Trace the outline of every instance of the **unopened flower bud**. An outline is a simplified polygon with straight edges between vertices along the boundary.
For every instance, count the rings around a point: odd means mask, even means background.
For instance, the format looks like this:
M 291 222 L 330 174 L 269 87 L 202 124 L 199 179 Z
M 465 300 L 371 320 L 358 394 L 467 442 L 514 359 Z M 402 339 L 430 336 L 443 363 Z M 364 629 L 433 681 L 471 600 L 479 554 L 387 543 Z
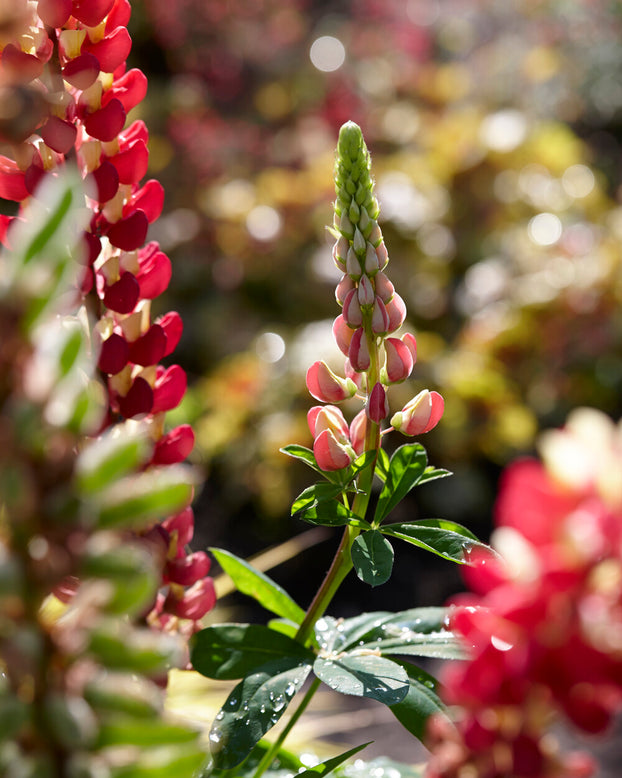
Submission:
M 391 299 L 395 292 L 393 284 L 383 272 L 378 272 L 374 278 L 375 284 L 375 289 L 376 293 L 383 301 L 386 305 Z
M 363 206 L 360 209 L 360 215 L 358 225 L 364 237 L 367 239 L 369 238 L 372 228 L 372 223 L 366 210 Z
M 339 229 L 343 236 L 350 239 L 354 238 L 354 227 L 347 214 L 344 212 L 341 216 L 339 220 Z
M 335 289 L 335 295 L 337 303 L 342 307 L 348 293 L 355 288 L 354 282 L 352 280 L 347 274 L 344 274 Z
M 389 319 L 389 325 L 387 329 L 388 332 L 395 332 L 403 323 L 406 316 L 406 307 L 404 301 L 396 292 L 391 299 L 386 305 L 386 309 Z
M 372 331 L 376 334 L 383 334 L 390 331 L 390 322 L 386 307 L 382 300 L 377 296 L 375 296 L 373 305 L 371 325 Z
M 351 202 L 348 213 L 350 219 L 353 224 L 357 224 L 359 222 L 360 214 L 360 210 L 358 205 L 354 199 Z
M 413 367 L 417 360 L 417 345 L 415 336 L 411 333 L 406 333 L 401 337 L 401 341 L 407 346 L 411 353 L 413 360 Z
M 340 270 L 345 271 L 346 267 L 346 259 L 349 246 L 349 241 L 342 234 L 334 245 L 332 251 L 333 259 L 336 265 Z
M 348 356 L 350 344 L 354 333 L 353 328 L 349 327 L 344 318 L 343 315 L 338 315 L 334 321 L 332 330 L 336 343 L 338 347 L 344 355 Z
M 355 331 L 349 349 L 349 359 L 352 367 L 355 371 L 360 372 L 367 370 L 370 365 L 370 355 L 366 337 L 362 327 Z
M 367 243 L 360 230 L 356 227 L 354 231 L 353 244 L 353 249 L 357 256 L 361 256 L 365 254 L 366 248 Z
M 354 458 L 354 452 L 352 448 L 349 444 L 338 441 L 333 432 L 329 429 L 324 429 L 314 441 L 313 450 L 318 465 L 322 470 L 329 471 L 333 471 L 342 469 L 350 465 Z
M 356 329 L 362 325 L 362 313 L 359 301 L 357 289 L 353 289 L 346 297 L 343 307 L 343 317 L 350 328 Z
M 352 247 L 350 247 L 347 252 L 346 265 L 346 272 L 352 280 L 358 281 L 362 274 L 361 265 Z
M 349 441 L 349 429 L 347 424 L 340 409 L 333 405 L 327 405 L 323 406 L 315 406 L 310 409 L 307 415 L 307 420 L 310 431 L 314 438 L 318 436 L 321 432 L 327 429 L 331 430 L 338 440 L 345 442 Z
M 384 269 L 388 262 L 388 252 L 384 243 L 382 240 L 375 249 L 380 269 Z
M 414 362 L 412 353 L 406 343 L 399 339 L 390 337 L 385 339 L 384 344 L 386 355 L 386 364 L 385 366 L 387 379 L 391 383 L 397 383 L 406 379 L 411 373 L 413 368 Z
M 440 394 L 426 389 L 422 391 L 406 404 L 403 409 L 391 418 L 391 424 L 393 428 L 409 436 L 422 434 L 431 430 L 439 422 L 444 410 L 444 400 Z
M 366 247 L 365 260 L 364 265 L 365 273 L 370 276 L 373 276 L 378 273 L 380 267 L 376 251 L 371 243 L 367 241 Z
M 344 362 L 344 375 L 354 382 L 358 390 L 365 391 L 367 383 L 366 378 L 366 374 L 363 372 L 356 372 L 352 366 L 349 358 L 346 358 Z
M 369 306 L 373 305 L 375 297 L 374 290 L 368 275 L 363 275 L 360 280 L 357 293 L 360 306 Z
M 375 219 L 371 219 L 371 229 L 369 235 L 366 236 L 369 241 L 374 245 L 374 247 L 378 246 L 382 240 L 382 233 L 379 226 L 377 221 Z M 364 210 L 367 212 L 367 209 Z
M 378 424 L 388 416 L 389 412 L 389 404 L 385 389 L 381 383 L 376 383 L 370 393 L 366 407 L 366 414 L 371 421 Z
M 354 418 L 350 425 L 350 440 L 356 454 L 359 455 L 365 450 L 365 440 L 368 417 L 365 409 L 362 409 Z
M 356 393 L 357 388 L 353 381 L 349 379 L 342 379 L 333 373 L 325 362 L 321 361 L 317 361 L 309 367 L 306 377 L 306 384 L 311 395 L 322 402 L 339 402 L 352 396 Z
M 361 205 L 365 200 L 367 196 L 368 190 L 359 182 L 355 195 L 355 199 L 358 205 Z

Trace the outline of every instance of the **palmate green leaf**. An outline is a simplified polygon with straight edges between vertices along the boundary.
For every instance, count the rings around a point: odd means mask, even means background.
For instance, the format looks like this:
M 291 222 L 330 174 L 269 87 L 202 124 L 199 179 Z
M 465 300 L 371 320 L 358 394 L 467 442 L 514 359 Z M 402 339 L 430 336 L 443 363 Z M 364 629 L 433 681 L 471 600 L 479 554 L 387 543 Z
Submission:
M 317 778 L 318 776 L 322 778 L 333 771 L 350 758 L 372 743 L 373 741 L 368 742 L 353 748 L 337 756 L 320 763 L 312 767 L 297 773 L 297 778 Z
M 126 425 L 118 425 L 109 432 L 88 444 L 80 453 L 77 460 L 75 476 L 77 489 L 84 495 L 96 494 L 122 477 L 132 472 L 150 458 L 151 445 L 145 436 L 131 433 Z
M 422 634 L 427 634 L 444 630 L 447 614 L 447 609 L 443 607 L 432 606 L 428 607 L 419 607 L 397 612 L 374 612 L 342 621 L 342 634 L 347 635 L 347 645 L 367 643 L 377 640 L 395 637 L 402 631 L 407 630 Z
M 321 469 L 317 463 L 315 456 L 312 450 L 299 444 L 291 444 L 280 449 L 280 451 L 295 459 L 297 459 L 303 462 L 312 469 L 322 475 L 325 479 L 331 483 L 341 487 L 340 491 L 348 485 L 354 476 L 351 467 L 336 471 L 325 471 Z
M 104 529 L 118 528 L 129 529 L 138 529 L 146 526 L 157 520 L 176 513 L 191 502 L 196 481 L 196 473 L 190 468 L 183 465 L 171 465 L 151 468 L 147 471 L 118 480 L 98 496 L 93 508 L 98 526 Z
M 394 553 L 391 544 L 383 537 L 382 533 L 376 530 L 370 530 L 360 535 L 354 540 L 351 551 L 352 561 L 356 572 L 359 578 L 373 587 L 383 584 L 390 578 L 393 566 Z
M 182 725 L 170 723 L 159 719 L 142 720 L 125 716 L 118 716 L 113 720 L 109 720 L 100 724 L 96 745 L 97 749 L 117 745 L 158 746 L 196 741 L 198 734 L 197 732 Z
M 417 443 L 403 445 L 397 449 L 391 457 L 386 479 L 378 500 L 374 517 L 374 524 L 378 525 L 417 484 L 422 477 L 427 466 L 427 453 L 421 444 Z
M 453 475 L 451 471 L 444 469 L 440 468 L 436 468 L 432 466 L 428 466 L 424 471 L 423 475 L 419 480 L 417 484 L 419 486 L 429 482 L 435 480 L 447 477 Z
M 343 694 L 371 698 L 390 706 L 402 700 L 408 692 L 408 677 L 406 671 L 396 663 L 374 654 L 365 653 L 363 649 L 356 649 L 349 653 L 330 654 L 316 658 L 313 667 L 314 672 L 318 678 L 331 688 Z
M 357 516 L 342 503 L 337 500 L 337 496 L 343 492 L 343 487 L 340 485 L 321 482 L 308 487 L 297 497 L 292 506 L 291 515 L 299 518 L 311 524 L 327 526 L 344 526 L 348 524 L 366 529 L 370 527 L 369 523 Z
M 277 723 L 291 701 L 306 679 L 311 669 L 311 665 L 290 657 L 284 657 L 266 664 L 253 673 L 245 677 L 234 689 L 217 715 L 209 734 L 210 748 L 216 769 L 230 769 L 241 763 L 251 752 L 263 735 Z
M 314 657 L 313 653 L 291 638 L 266 626 L 253 624 L 225 624 L 211 626 L 194 634 L 190 640 L 191 660 L 195 670 L 206 677 L 222 680 L 237 679 L 256 671 L 268 662 L 284 658 L 297 662 L 311 663 Z
M 304 612 L 284 589 L 263 573 L 255 569 L 247 562 L 227 551 L 213 547 L 209 549 L 215 557 L 225 572 L 229 575 L 240 592 L 253 598 L 266 609 L 277 615 L 294 622 L 299 625 L 304 617 Z
M 439 519 L 428 519 L 415 522 L 400 523 L 385 525 L 380 529 L 382 533 L 405 541 L 438 555 L 445 559 L 463 564 L 468 560 L 464 557 L 472 548 L 476 546 L 489 550 L 489 547 L 482 543 L 466 528 L 461 525 L 451 521 Z
M 407 662 L 400 662 L 394 659 L 407 671 L 409 682 L 409 689 L 407 695 L 402 701 L 391 707 L 391 711 L 402 725 L 412 734 L 421 741 L 425 736 L 428 719 L 433 715 L 444 715 L 446 708 L 438 694 L 438 681 L 433 677 L 420 668 Z

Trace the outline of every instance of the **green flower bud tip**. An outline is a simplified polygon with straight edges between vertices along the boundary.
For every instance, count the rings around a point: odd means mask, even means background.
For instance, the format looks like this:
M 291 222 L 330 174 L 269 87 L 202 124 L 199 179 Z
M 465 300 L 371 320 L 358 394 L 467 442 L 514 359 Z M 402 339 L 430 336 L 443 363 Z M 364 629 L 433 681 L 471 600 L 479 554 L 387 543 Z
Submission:
M 341 182 L 345 180 L 346 189 L 351 196 L 355 196 L 359 206 L 366 198 L 368 190 L 372 189 L 372 184 L 370 172 L 371 160 L 360 129 L 354 122 L 348 122 L 341 127 L 337 148 L 337 155 L 335 165 L 335 180 Z

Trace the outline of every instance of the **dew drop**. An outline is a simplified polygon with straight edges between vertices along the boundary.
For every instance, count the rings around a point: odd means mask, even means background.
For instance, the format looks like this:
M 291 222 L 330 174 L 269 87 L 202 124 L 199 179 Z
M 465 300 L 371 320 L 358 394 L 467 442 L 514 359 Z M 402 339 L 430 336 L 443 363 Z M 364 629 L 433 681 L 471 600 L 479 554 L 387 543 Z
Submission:
M 293 696 L 296 692 L 296 686 L 294 683 L 290 682 L 291 683 L 288 683 L 285 689 L 285 694 L 289 697 Z
M 215 719 L 218 721 L 222 720 L 224 718 L 224 714 L 225 715 L 223 710 L 220 710 L 216 716 Z
M 238 700 L 237 697 L 233 696 L 234 697 L 231 697 L 227 700 L 226 705 L 231 709 L 235 708 L 238 704 Z
M 285 707 L 286 703 L 285 697 L 280 694 L 273 700 L 273 706 L 275 711 L 281 711 Z
M 220 729 L 214 726 L 209 733 L 209 740 L 211 744 L 216 745 L 220 744 L 222 737 L 222 733 Z
M 262 714 L 266 712 L 266 707 L 263 703 L 260 707 L 260 713 L 262 713 Z

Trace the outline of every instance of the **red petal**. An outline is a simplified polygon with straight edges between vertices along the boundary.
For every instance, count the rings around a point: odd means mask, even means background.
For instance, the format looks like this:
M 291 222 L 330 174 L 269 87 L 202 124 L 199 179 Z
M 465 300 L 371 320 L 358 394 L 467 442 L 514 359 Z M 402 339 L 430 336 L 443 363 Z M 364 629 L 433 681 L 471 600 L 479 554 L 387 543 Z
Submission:
M 165 357 L 171 354 L 179 343 L 183 330 L 183 322 L 180 315 L 176 312 L 172 311 L 157 319 L 157 323 L 163 328 L 167 337 L 167 347 L 164 355 Z
M 108 231 L 107 235 L 112 245 L 125 251 L 132 251 L 140 247 L 144 242 L 147 234 L 148 226 L 148 219 L 142 211 L 138 210 L 131 215 L 111 225 Z
M 143 120 L 135 120 L 130 126 L 120 133 L 119 139 L 120 147 L 123 150 L 133 142 L 137 140 L 142 140 L 146 144 L 148 143 L 149 135 L 148 130 Z
M 83 232 L 83 240 L 86 246 L 86 251 L 84 259 L 84 264 L 92 266 L 101 251 L 101 241 L 97 236 L 89 232 Z
M 194 445 L 194 434 L 190 425 L 184 424 L 174 429 L 158 441 L 155 448 L 152 459 L 152 464 L 163 464 L 161 465 L 175 464 L 181 462 L 188 457 L 192 450 Z
M 170 410 L 178 406 L 184 396 L 187 386 L 187 377 L 185 371 L 178 365 L 172 365 L 156 380 L 154 391 L 154 400 L 152 409 L 152 413 L 156 413 Z
M 0 197 L 4 199 L 15 201 L 21 201 L 27 198 L 29 193 L 26 187 L 24 174 L 18 167 L 14 161 L 4 156 L 0 156 Z
M 216 602 L 216 598 L 213 581 L 209 576 L 198 581 L 190 588 L 186 591 L 181 599 L 177 598 L 173 592 L 169 592 L 163 605 L 164 610 L 175 615 L 179 618 L 188 619 L 195 621 L 203 617 L 207 612 L 213 608 Z
M 164 189 L 158 180 L 150 179 L 145 183 L 143 187 L 133 194 L 129 201 L 124 208 L 124 215 L 126 211 L 130 212 L 136 209 L 142 210 L 148 218 L 149 223 L 153 223 L 160 215 L 162 211 L 164 202 Z
M 189 506 L 179 513 L 172 517 L 165 519 L 162 523 L 163 528 L 170 534 L 177 531 L 177 546 L 182 548 L 192 540 L 194 529 L 194 518 L 193 509 Z
M 41 180 L 46 174 L 46 172 L 40 164 L 33 162 L 26 170 L 24 176 L 24 183 L 29 194 L 33 195 L 35 192 Z
M 62 73 L 64 80 L 77 89 L 83 90 L 86 89 L 94 83 L 100 71 L 99 62 L 95 56 L 86 52 L 65 63 Z
M 110 375 L 114 375 L 122 370 L 128 362 L 129 354 L 129 348 L 127 343 L 123 337 L 117 333 L 113 333 L 102 343 L 98 362 L 98 366 L 101 371 Z
M 99 203 L 104 203 L 113 198 L 118 191 L 119 183 L 119 177 L 116 168 L 105 158 L 99 167 L 94 170 L 89 176 L 94 182 L 97 192 L 97 199 Z
M 143 100 L 147 92 L 147 78 L 139 69 L 133 68 L 126 73 L 114 82 L 112 87 L 102 96 L 102 104 L 106 104 L 112 97 L 119 99 L 127 112 L 128 112 Z
M 97 58 L 101 70 L 106 73 L 113 73 L 118 66 L 126 60 L 131 48 L 132 43 L 130 35 L 126 28 L 118 26 L 115 30 L 108 34 L 100 41 L 93 43 L 87 38 L 82 46 L 81 53 L 88 52 L 92 54 Z
M 111 310 L 122 314 L 130 313 L 134 308 L 139 298 L 139 285 L 132 273 L 126 272 L 121 276 L 119 280 L 111 285 L 106 287 L 103 297 L 104 304 Z
M 39 134 L 48 147 L 61 154 L 67 154 L 74 146 L 77 134 L 77 130 L 75 126 L 69 122 L 63 120 L 56 116 L 50 116 L 44 126 L 39 130 Z
M 118 403 L 121 414 L 126 418 L 131 418 L 138 415 L 149 413 L 151 409 L 153 401 L 153 390 L 146 380 L 139 376 L 134 381 L 126 396 L 117 398 Z
M 131 16 L 131 9 L 129 0 L 115 0 L 114 4 L 110 12 L 106 21 L 105 31 L 107 33 L 119 26 L 126 28 Z
M 114 4 L 114 0 L 73 0 L 73 10 L 72 15 L 88 27 L 93 27 L 99 24 L 111 10 Z
M 139 260 L 140 270 L 136 276 L 139 282 L 140 286 L 141 297 L 148 299 L 153 299 L 157 297 L 167 288 L 171 278 L 172 273 L 171 262 L 167 255 L 160 251 L 157 243 L 152 242 L 139 252 Z
M 169 581 L 184 586 L 189 586 L 204 578 L 209 572 L 211 566 L 211 562 L 207 554 L 202 551 L 197 551 L 187 556 L 172 560 L 167 563 L 165 570 L 165 574 Z
M 132 363 L 144 366 L 155 365 L 162 359 L 166 346 L 166 336 L 163 329 L 157 324 L 153 324 L 146 333 L 133 342 L 129 343 L 129 358 Z
M 39 17 L 45 25 L 54 28 L 59 28 L 63 26 L 72 12 L 72 4 L 71 0 L 39 0 L 37 6 L 37 13 Z
M 86 116 L 84 120 L 84 126 L 88 134 L 92 137 L 105 142 L 115 139 L 119 134 L 123 128 L 126 118 L 126 114 L 122 104 L 118 99 L 112 98 L 105 106 Z
M 43 71 L 44 64 L 36 57 L 23 51 L 13 44 L 7 44 L 2 51 L 1 61 L 3 69 L 13 82 L 25 83 L 33 80 L 39 77 Z
M 115 166 L 119 175 L 120 182 L 124 184 L 134 184 L 139 182 L 143 178 L 147 171 L 148 163 L 148 152 L 146 144 L 143 140 L 137 140 L 132 142 L 124 149 L 114 156 L 110 158 L 111 163 Z M 110 102 L 119 102 L 115 100 Z

